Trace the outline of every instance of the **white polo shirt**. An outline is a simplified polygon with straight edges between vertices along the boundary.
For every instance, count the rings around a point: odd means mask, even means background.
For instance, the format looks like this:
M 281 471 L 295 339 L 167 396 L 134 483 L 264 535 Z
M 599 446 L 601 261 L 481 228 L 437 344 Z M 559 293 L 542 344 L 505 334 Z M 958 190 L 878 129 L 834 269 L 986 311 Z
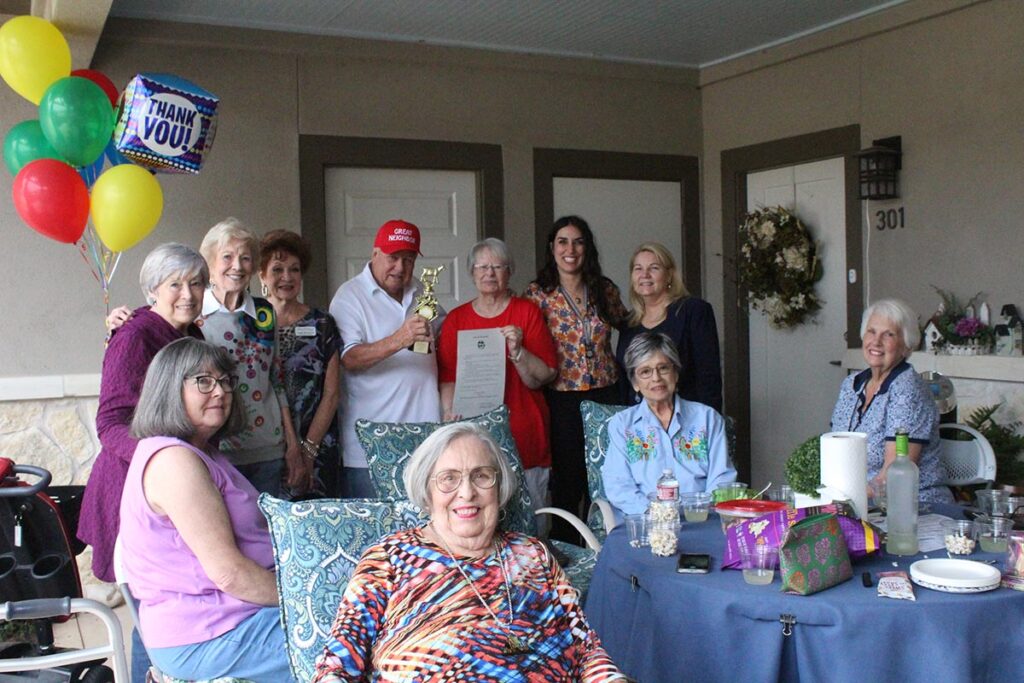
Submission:
M 441 406 L 438 388 L 436 353 L 422 354 L 403 349 L 378 363 L 368 370 L 344 372 L 342 396 L 339 407 L 344 466 L 367 468 L 366 454 L 356 438 L 355 421 L 361 418 L 386 422 L 413 422 L 440 421 Z M 342 358 L 353 346 L 376 342 L 394 333 L 412 313 L 416 297 L 422 290 L 422 284 L 414 277 L 399 303 L 376 283 L 368 263 L 361 273 L 343 284 L 332 299 L 329 309 L 338 325 L 342 340 Z M 439 315 L 433 322 L 435 337 L 446 312 L 439 306 Z

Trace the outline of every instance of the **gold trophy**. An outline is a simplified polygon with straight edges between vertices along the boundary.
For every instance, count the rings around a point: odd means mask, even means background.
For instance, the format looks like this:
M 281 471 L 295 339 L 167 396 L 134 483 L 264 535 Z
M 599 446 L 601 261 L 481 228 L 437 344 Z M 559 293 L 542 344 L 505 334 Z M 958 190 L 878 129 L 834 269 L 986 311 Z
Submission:
M 437 275 L 446 268 L 443 264 L 435 268 L 423 267 L 420 278 L 424 286 L 423 291 L 416 299 L 414 313 L 429 322 L 433 321 L 438 315 L 438 302 L 434 294 L 433 289 L 437 282 Z M 429 341 L 415 341 L 412 346 L 412 351 L 417 353 L 426 354 L 431 352 Z

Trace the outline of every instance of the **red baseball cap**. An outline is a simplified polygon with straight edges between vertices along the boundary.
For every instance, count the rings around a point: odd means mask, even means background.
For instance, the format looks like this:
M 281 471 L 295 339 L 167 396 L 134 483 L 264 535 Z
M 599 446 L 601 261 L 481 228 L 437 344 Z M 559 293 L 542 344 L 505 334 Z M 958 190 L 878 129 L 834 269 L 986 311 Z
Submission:
M 374 248 L 379 248 L 384 254 L 392 254 L 399 251 L 410 250 L 422 255 L 420 251 L 420 233 L 417 226 L 404 220 L 396 219 L 385 222 L 379 229 L 374 244 Z

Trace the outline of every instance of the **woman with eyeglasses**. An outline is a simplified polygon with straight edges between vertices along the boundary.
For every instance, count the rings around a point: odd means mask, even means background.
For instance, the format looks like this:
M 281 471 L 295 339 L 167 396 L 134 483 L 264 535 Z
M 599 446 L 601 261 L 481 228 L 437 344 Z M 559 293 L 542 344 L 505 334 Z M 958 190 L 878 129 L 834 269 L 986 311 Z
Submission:
M 723 418 L 717 411 L 702 403 L 682 399 L 676 392 L 681 363 L 674 342 L 665 334 L 645 332 L 636 336 L 624 354 L 627 377 L 643 399 L 635 406 L 619 412 L 608 423 L 609 447 L 602 474 L 605 490 L 620 522 L 622 515 L 643 513 L 648 507 L 648 496 L 656 491 L 656 483 L 664 470 L 671 469 L 679 482 L 681 492 L 709 492 L 736 479 L 736 472 L 728 457 Z
M 475 299 L 452 310 L 445 319 L 438 341 L 438 356 L 440 391 L 445 420 L 461 419 L 453 410 L 458 354 L 458 332 L 465 330 L 498 328 L 505 339 L 506 352 L 504 402 L 509 410 L 510 428 L 525 469 L 526 484 L 535 509 L 546 505 L 551 456 L 548 434 L 549 412 L 541 387 L 555 378 L 557 362 L 553 340 L 540 311 L 532 302 L 512 295 L 508 284 L 515 266 L 505 242 L 495 238 L 488 238 L 471 247 L 465 265 L 479 295 Z
M 256 503 L 258 492 L 218 449 L 216 444 L 246 427 L 235 362 L 226 350 L 209 343 L 187 338 L 168 344 L 151 362 L 131 425 L 132 435 L 139 441 L 130 464 L 120 505 L 120 560 L 132 595 L 138 601 L 141 637 L 154 664 L 167 676 L 187 680 L 233 678 L 257 681 L 294 681 L 290 673 L 280 617 L 272 548 L 267 523 Z
M 540 540 L 517 533 L 497 530 L 499 515 L 519 484 L 489 432 L 471 422 L 460 422 L 439 427 L 413 452 L 402 475 L 410 500 L 430 515 L 428 524 L 388 535 L 365 551 L 345 591 L 325 651 L 317 661 L 315 683 L 374 681 L 540 681 L 558 683 L 624 680 L 586 621 L 576 592 Z

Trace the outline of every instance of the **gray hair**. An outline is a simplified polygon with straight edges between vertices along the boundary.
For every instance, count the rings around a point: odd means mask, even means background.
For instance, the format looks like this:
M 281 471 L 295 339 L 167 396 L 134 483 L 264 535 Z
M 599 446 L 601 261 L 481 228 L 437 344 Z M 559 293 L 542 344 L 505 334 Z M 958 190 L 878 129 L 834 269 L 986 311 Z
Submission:
M 209 279 L 209 270 L 205 259 L 191 247 L 178 243 L 166 243 L 158 246 L 147 255 L 140 271 L 139 280 L 140 286 L 148 303 L 152 304 L 152 294 L 163 282 L 172 277 L 177 276 L 187 280 L 197 276 L 201 279 L 203 288 L 207 286 Z
M 412 454 L 406 464 L 403 474 L 403 481 L 407 495 L 412 502 L 423 510 L 429 510 L 431 502 L 431 491 L 430 480 L 437 462 L 455 440 L 465 437 L 474 437 L 482 443 L 493 461 L 493 465 L 498 471 L 498 492 L 499 506 L 503 508 L 511 498 L 518 485 L 518 478 L 508 463 L 496 441 L 484 427 L 472 422 L 465 421 L 443 425 L 430 434 Z
M 167 436 L 189 441 L 195 434 L 195 426 L 188 418 L 183 399 L 183 382 L 187 378 L 208 372 L 234 375 L 237 365 L 227 351 L 213 344 L 190 337 L 185 337 L 172 342 L 159 351 L 150 363 L 131 424 L 131 435 L 138 439 L 156 436 Z M 240 391 L 236 388 L 232 394 L 231 410 L 225 423 L 209 440 L 214 445 L 221 439 L 241 432 L 247 424 Z
M 675 345 L 669 337 L 663 333 L 645 332 L 636 336 L 629 345 L 624 355 L 624 362 L 628 378 L 633 379 L 637 368 L 655 353 L 661 353 L 670 360 L 677 374 L 681 371 L 681 362 Z
M 490 251 L 508 267 L 509 275 L 513 274 L 515 270 L 514 260 L 506 243 L 498 238 L 490 237 L 475 243 L 467 255 L 466 262 L 467 270 L 471 277 L 473 273 L 473 267 L 480 252 L 486 249 Z
M 260 242 L 256 235 L 242 222 L 238 218 L 228 217 L 213 226 L 204 237 L 200 247 L 200 252 L 209 264 L 215 259 L 217 251 L 227 243 L 233 240 L 243 241 L 248 247 L 253 261 L 254 269 L 259 262 L 260 252 Z
M 860 335 L 863 340 L 870 318 L 876 315 L 895 324 L 900 328 L 906 351 L 905 358 L 909 358 L 920 342 L 920 333 L 917 315 L 911 307 L 900 299 L 882 299 L 874 302 L 866 308 L 862 316 Z

